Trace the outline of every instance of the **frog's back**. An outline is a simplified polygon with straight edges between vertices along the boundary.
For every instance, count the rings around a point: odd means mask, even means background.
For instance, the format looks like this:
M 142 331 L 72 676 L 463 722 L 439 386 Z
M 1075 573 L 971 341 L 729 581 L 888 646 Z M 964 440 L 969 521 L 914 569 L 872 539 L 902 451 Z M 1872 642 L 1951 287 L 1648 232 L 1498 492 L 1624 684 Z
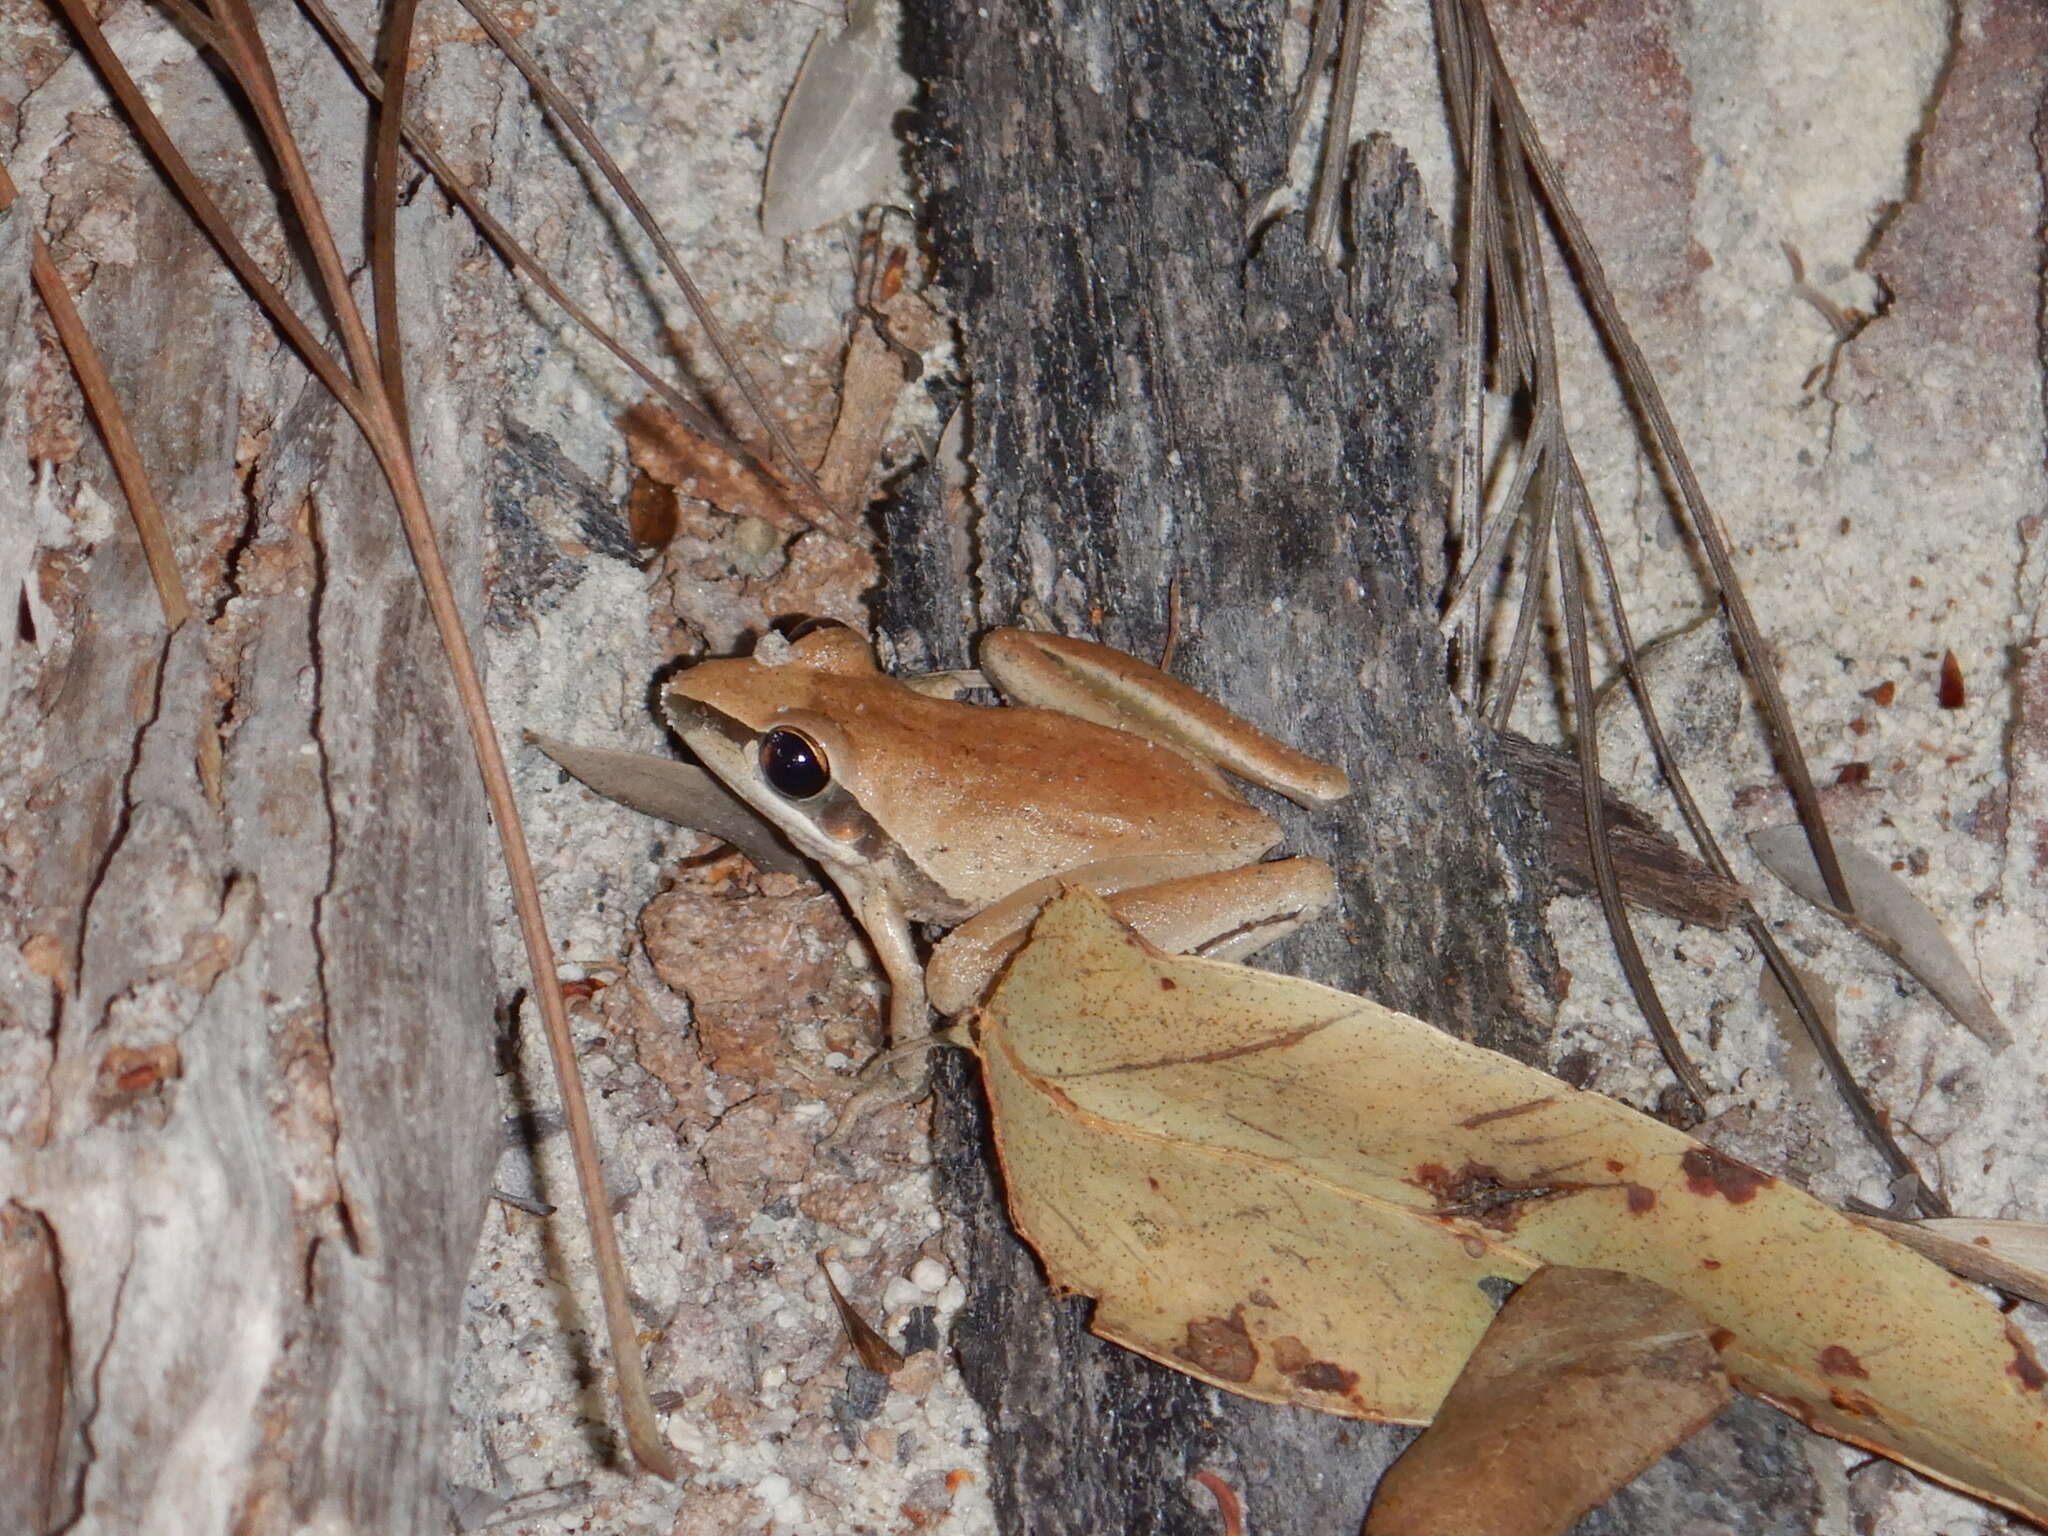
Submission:
M 923 863 L 947 889 L 991 900 L 1038 879 L 1112 860 L 1169 857 L 1189 873 L 1253 863 L 1279 841 L 1278 825 L 1230 791 L 1219 776 L 1160 744 L 1053 710 L 1021 707 L 984 708 L 897 691 L 894 709 L 842 708 L 840 723 L 855 751 L 850 788 L 879 825 L 901 844 L 922 827 Z

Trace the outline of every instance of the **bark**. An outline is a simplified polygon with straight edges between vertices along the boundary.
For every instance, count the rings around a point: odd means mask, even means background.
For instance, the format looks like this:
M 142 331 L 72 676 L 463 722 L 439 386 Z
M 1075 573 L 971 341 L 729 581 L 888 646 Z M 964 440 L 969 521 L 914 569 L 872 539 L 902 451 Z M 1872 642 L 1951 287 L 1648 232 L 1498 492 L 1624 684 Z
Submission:
M 1293 823 L 1295 846 L 1331 859 L 1344 889 L 1343 921 L 1319 925 L 1261 963 L 1364 993 L 1523 1059 L 1541 1061 L 1551 958 L 1531 891 L 1531 821 L 1450 697 L 1434 613 L 1441 559 L 1450 292 L 1442 235 L 1403 153 L 1384 140 L 1367 146 L 1354 174 L 1348 275 L 1310 258 L 1291 222 L 1246 239 L 1246 211 L 1281 176 L 1286 97 L 1271 6 L 1130 3 L 1024 10 L 970 5 L 911 6 L 909 58 L 930 91 L 919 133 L 930 235 L 963 327 L 975 509 L 965 538 L 928 522 L 896 524 L 885 628 L 919 665 L 960 665 L 965 657 L 928 637 L 958 634 L 952 615 L 971 610 L 978 627 L 1036 617 L 1146 655 L 1159 652 L 1179 583 L 1179 672 L 1285 739 L 1343 763 L 1356 789 L 1343 807 Z M 1091 1338 L 1084 1303 L 1056 1301 L 1003 1218 L 974 1089 L 956 1063 L 941 1093 L 943 1192 L 972 1281 L 954 1347 L 991 1423 L 990 1477 L 1005 1530 L 1212 1532 L 1218 1513 L 1190 1475 L 1212 1470 L 1238 1491 L 1262 1534 L 1356 1529 L 1377 1474 L 1405 1440 L 1405 1432 L 1242 1402 Z M 1751 1407 L 1700 1438 L 1595 1519 L 1595 1529 L 1669 1529 L 1726 1501 L 1751 1528 L 1802 1529 L 1812 1499 L 1798 1445 L 1774 1416 Z
M 112 477 L 31 306 L 0 307 L 0 348 L 9 359 L 0 507 L 17 560 L 3 575 L 13 661 L 0 748 L 0 1192 L 10 1273 L 0 1343 L 13 1423 L 43 1430 L 0 1439 L 0 1525 L 16 1531 L 420 1530 L 445 1523 L 439 1465 L 458 1309 L 495 1150 L 490 1052 L 494 992 L 482 905 L 491 841 L 474 767 L 387 492 L 355 429 L 268 334 L 73 63 L 40 82 L 19 110 L 24 143 L 55 149 L 17 173 L 32 190 L 9 216 L 0 280 L 20 299 L 31 226 L 51 237 L 141 438 L 200 615 L 169 636 L 124 507 L 111 507 Z M 442 365 L 466 307 L 453 272 L 468 235 L 423 203 L 400 223 L 415 301 L 406 316 L 438 434 L 425 468 L 461 584 L 475 594 L 481 549 L 476 400 Z M 276 37 L 282 85 L 346 239 L 364 118 L 353 90 L 300 32 Z M 186 143 L 272 258 L 283 254 L 238 122 L 215 101 L 203 66 L 175 59 L 151 72 Z

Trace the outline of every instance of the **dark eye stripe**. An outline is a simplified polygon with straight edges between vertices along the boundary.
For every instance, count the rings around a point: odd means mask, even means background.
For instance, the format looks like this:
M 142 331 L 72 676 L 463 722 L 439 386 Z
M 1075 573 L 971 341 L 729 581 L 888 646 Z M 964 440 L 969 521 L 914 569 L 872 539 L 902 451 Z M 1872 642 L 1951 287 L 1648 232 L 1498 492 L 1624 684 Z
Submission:
M 809 800 L 824 792 L 832 783 L 829 762 L 823 748 L 802 732 L 784 726 L 771 731 L 761 740 L 760 762 L 763 775 L 776 792 L 792 800 Z

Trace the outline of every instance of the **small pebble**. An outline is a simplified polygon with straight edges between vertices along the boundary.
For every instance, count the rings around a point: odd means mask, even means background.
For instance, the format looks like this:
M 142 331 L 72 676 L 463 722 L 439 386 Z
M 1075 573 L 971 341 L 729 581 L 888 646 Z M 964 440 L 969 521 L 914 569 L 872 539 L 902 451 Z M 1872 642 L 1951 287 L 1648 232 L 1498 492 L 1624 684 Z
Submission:
M 889 1385 L 893 1392 L 909 1398 L 921 1398 L 935 1385 L 941 1372 L 940 1358 L 937 1351 L 927 1350 L 914 1355 L 889 1377 Z
M 923 1303 L 928 1299 L 923 1289 L 911 1279 L 899 1277 L 889 1281 L 883 1293 L 883 1307 L 886 1312 L 894 1313 Z
M 951 1277 L 947 1267 L 930 1256 L 919 1259 L 911 1268 L 909 1277 L 913 1284 L 928 1296 L 937 1294 Z

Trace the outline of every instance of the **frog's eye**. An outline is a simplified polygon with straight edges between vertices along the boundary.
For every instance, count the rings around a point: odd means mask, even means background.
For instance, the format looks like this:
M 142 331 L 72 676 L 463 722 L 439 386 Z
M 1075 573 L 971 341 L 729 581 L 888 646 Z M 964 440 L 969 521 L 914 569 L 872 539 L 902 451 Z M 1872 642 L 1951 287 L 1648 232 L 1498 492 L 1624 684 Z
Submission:
M 784 727 L 772 730 L 763 738 L 760 748 L 760 764 L 764 777 L 778 793 L 792 800 L 808 800 L 822 793 L 831 783 L 830 765 L 823 748 L 800 731 Z

